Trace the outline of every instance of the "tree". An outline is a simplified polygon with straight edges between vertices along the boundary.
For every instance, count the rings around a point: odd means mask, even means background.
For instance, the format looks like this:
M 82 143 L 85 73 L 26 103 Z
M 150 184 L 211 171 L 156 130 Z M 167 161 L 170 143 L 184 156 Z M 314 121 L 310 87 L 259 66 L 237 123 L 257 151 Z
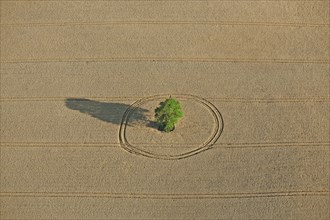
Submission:
M 159 127 L 159 130 L 167 132 L 173 131 L 175 127 L 175 123 L 177 123 L 179 119 L 183 117 L 183 115 L 184 115 L 179 102 L 175 99 L 170 97 L 163 102 L 160 102 L 160 106 L 155 109 L 155 113 L 156 121 Z

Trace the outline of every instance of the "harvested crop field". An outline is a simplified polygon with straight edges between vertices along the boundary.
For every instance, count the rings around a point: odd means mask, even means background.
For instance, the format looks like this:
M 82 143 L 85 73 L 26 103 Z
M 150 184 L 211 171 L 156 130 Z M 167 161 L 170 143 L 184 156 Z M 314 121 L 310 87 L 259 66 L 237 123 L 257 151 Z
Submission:
M 71 0 L 28 1 L 22 0 L 2 0 L 1 5 L 1 186 L 1 219 L 298 219 L 330 219 L 330 29 L 329 0 L 280 1 L 258 0 L 217 1 L 213 0 L 140 0 L 79 1 Z M 175 126 L 175 130 L 168 133 L 158 131 L 153 112 L 161 101 L 171 96 L 180 101 L 185 115 Z

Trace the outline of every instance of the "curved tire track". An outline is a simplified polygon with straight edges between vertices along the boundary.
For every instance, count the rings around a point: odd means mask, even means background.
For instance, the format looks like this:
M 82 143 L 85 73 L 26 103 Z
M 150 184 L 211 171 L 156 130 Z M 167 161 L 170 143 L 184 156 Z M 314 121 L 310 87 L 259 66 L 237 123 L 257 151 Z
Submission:
M 126 128 L 130 117 L 135 110 L 137 108 L 147 102 L 159 99 L 168 98 L 169 96 L 168 94 L 164 95 L 155 95 L 140 99 L 135 102 L 124 112 L 120 126 L 119 131 L 119 139 L 121 147 L 127 151 L 134 154 L 141 155 L 152 158 L 168 160 L 177 160 L 189 157 L 200 153 L 212 147 L 212 146 L 219 138 L 222 133 L 224 126 L 223 118 L 219 110 L 210 102 L 205 99 L 201 98 L 197 96 L 184 94 L 173 94 L 172 96 L 177 98 L 196 101 L 201 104 L 208 109 L 211 113 L 215 121 L 213 130 L 212 134 L 207 141 L 203 143 L 197 148 L 188 152 L 175 155 L 165 154 L 158 154 L 154 153 L 144 150 L 140 149 L 139 146 L 134 146 L 129 143 L 126 136 Z

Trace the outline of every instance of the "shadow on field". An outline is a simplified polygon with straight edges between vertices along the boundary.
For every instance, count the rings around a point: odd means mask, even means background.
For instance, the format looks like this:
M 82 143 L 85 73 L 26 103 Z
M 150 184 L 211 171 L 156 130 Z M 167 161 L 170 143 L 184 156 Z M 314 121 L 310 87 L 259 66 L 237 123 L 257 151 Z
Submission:
M 64 102 L 69 109 L 78 111 L 82 113 L 86 114 L 103 121 L 119 125 L 121 124 L 122 117 L 124 113 L 130 106 L 126 104 L 120 103 L 112 103 L 100 102 L 87 99 L 78 98 L 69 98 Z M 147 119 L 146 113 L 150 111 L 139 107 L 134 110 L 134 114 L 130 117 L 128 125 L 132 126 L 136 124 L 144 124 L 149 127 L 154 127 L 154 123 Z

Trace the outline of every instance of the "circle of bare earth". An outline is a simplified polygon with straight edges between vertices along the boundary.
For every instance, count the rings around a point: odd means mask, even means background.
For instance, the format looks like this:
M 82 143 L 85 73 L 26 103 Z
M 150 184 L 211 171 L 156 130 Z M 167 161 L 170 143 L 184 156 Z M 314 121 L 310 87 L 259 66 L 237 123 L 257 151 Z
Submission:
M 193 100 L 201 104 L 207 108 L 211 113 L 215 121 L 213 130 L 210 138 L 195 149 L 187 152 L 175 155 L 157 154 L 144 150 L 140 149 L 138 146 L 134 146 L 127 141 L 126 134 L 126 128 L 130 117 L 135 110 L 143 104 L 147 102 L 152 101 L 159 99 L 168 98 L 170 95 L 157 95 L 151 96 L 144 98 L 138 100 L 129 106 L 123 115 L 119 130 L 119 139 L 121 147 L 131 153 L 141 155 L 152 158 L 168 160 L 177 160 L 189 157 L 200 153 L 212 147 L 212 146 L 219 138 L 223 130 L 224 126 L 223 118 L 219 110 L 210 102 L 200 97 L 191 95 L 181 94 L 176 95 L 172 94 L 173 97 L 184 99 Z

